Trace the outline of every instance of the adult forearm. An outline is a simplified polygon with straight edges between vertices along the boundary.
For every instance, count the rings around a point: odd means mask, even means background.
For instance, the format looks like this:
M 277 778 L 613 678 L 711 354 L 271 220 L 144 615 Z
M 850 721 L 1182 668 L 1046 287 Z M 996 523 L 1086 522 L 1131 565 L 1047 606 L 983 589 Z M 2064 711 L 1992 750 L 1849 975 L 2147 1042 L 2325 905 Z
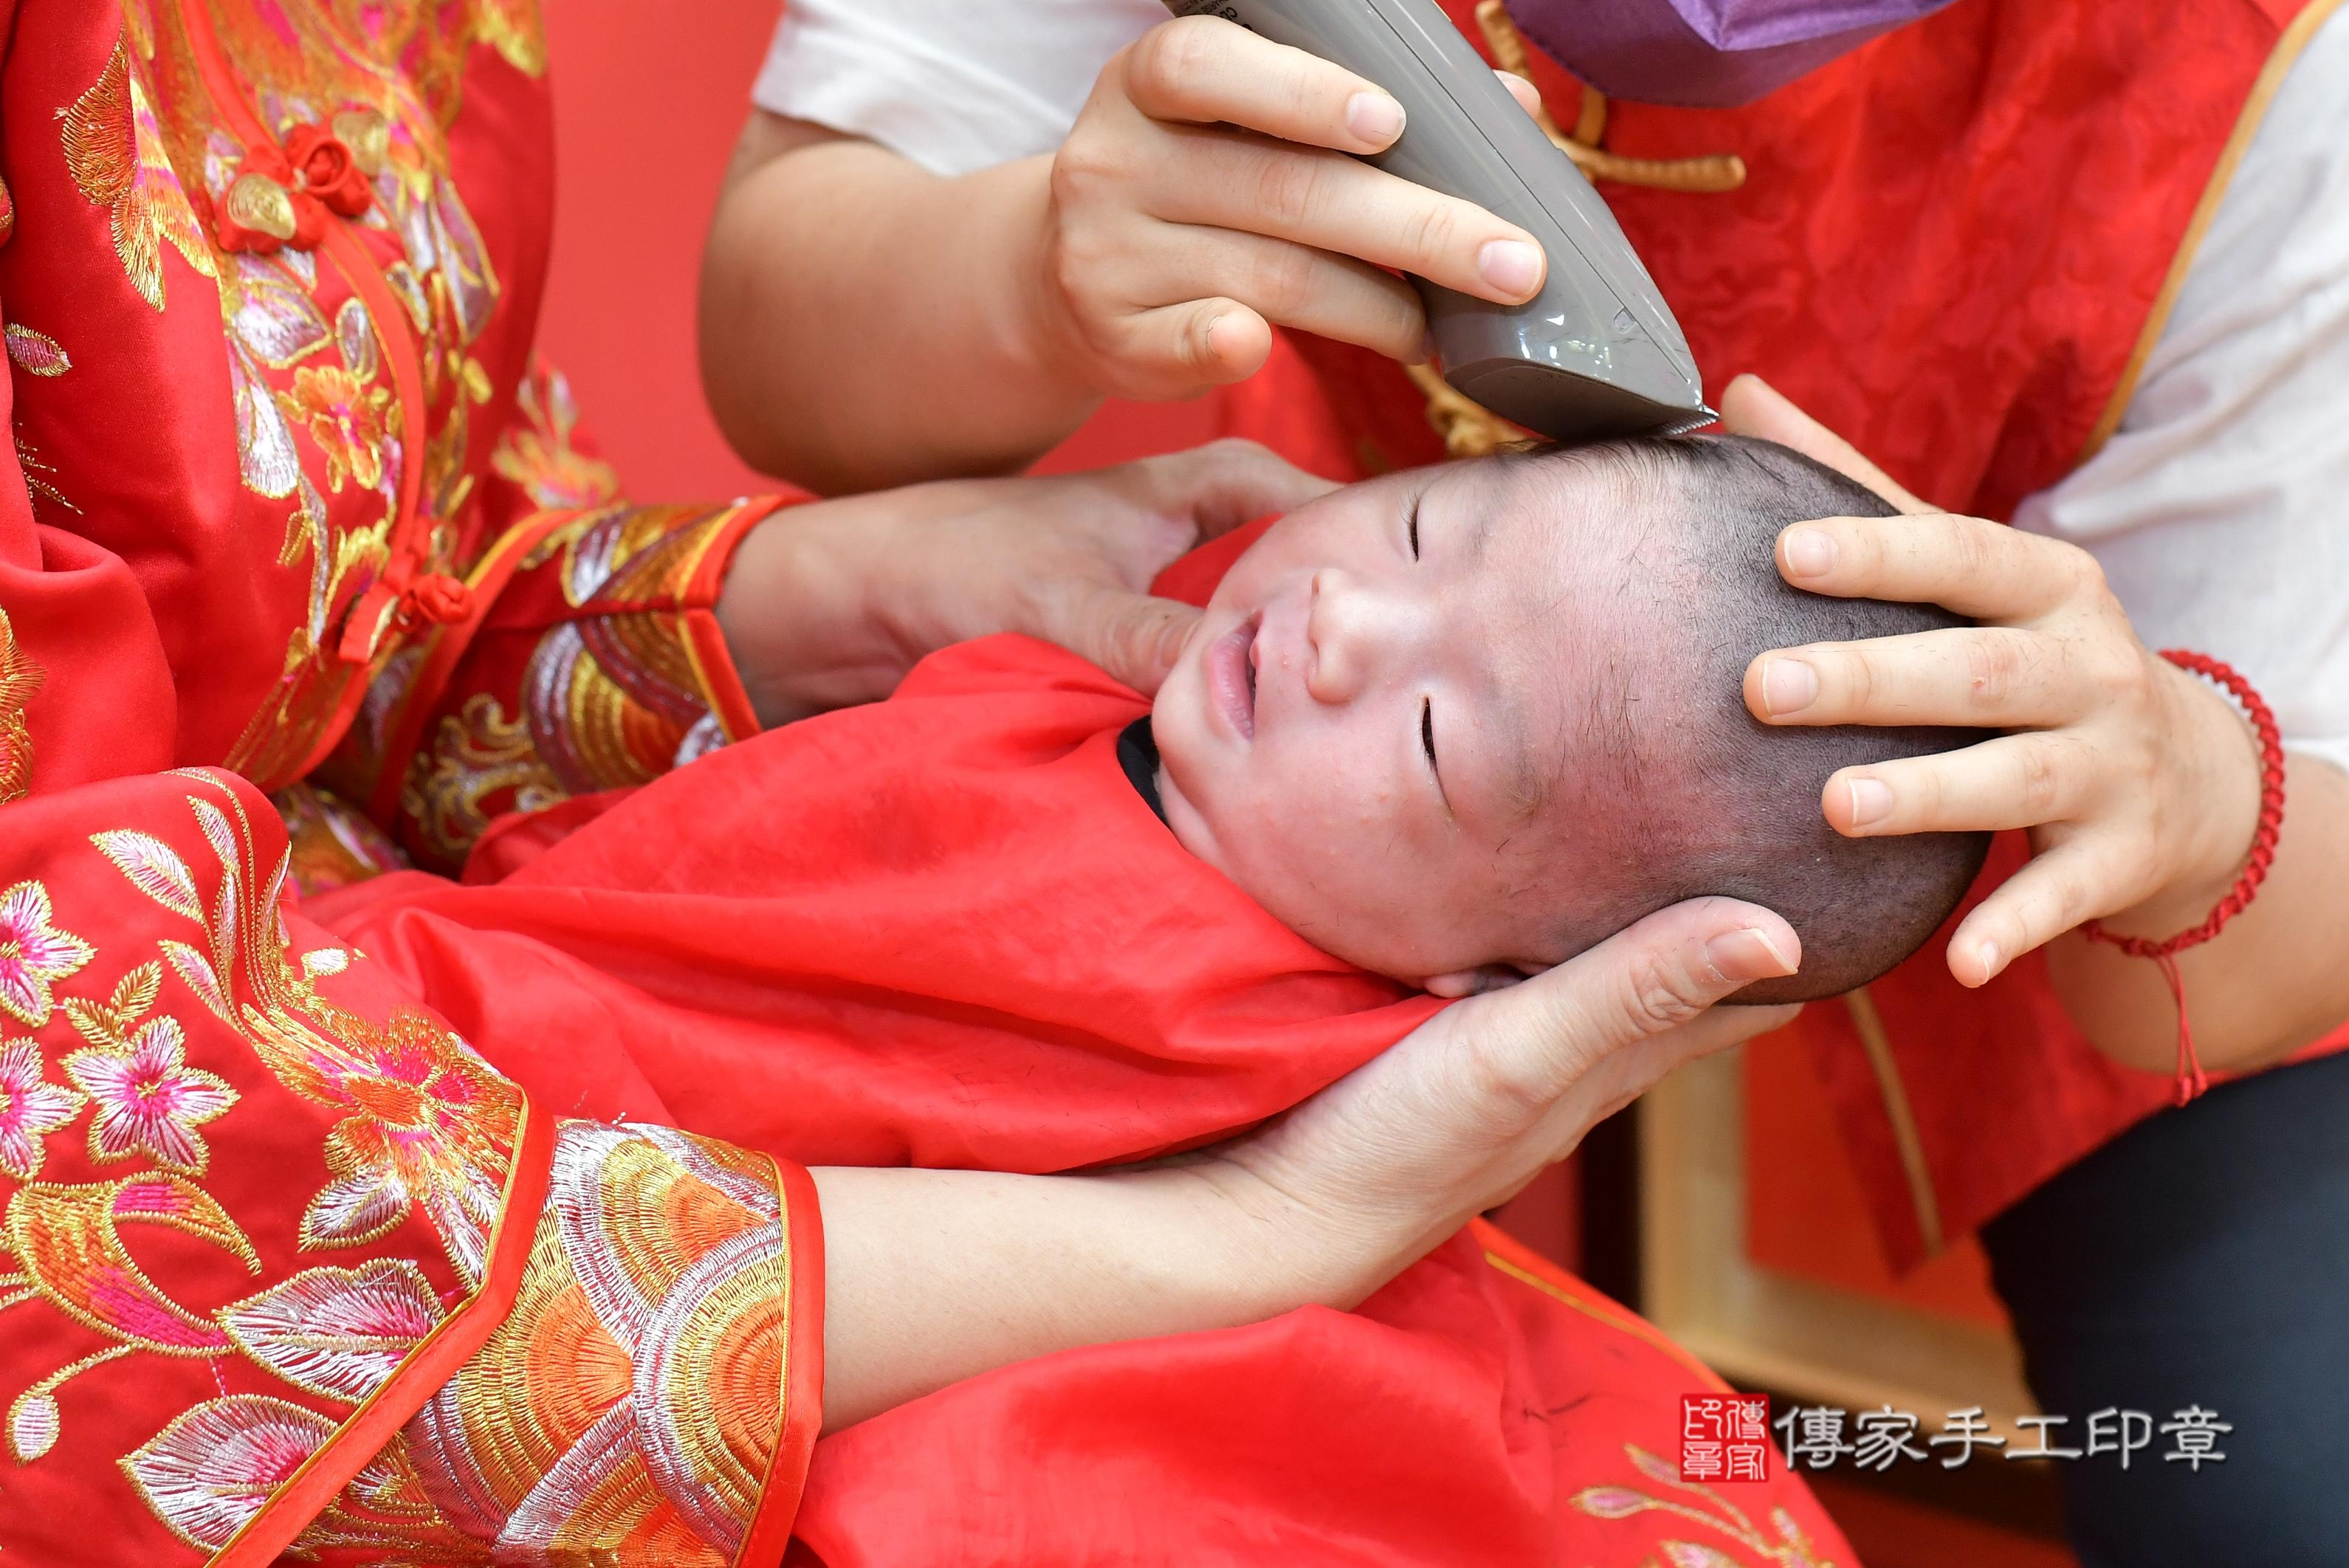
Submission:
M 2245 1069 L 2267 1064 L 2321 1036 L 2349 1016 L 2349 776 L 2322 761 L 2291 754 L 2285 782 L 2288 806 L 2274 867 L 2254 902 L 2215 940 L 2181 954 L 2180 964 L 2199 1056 L 2211 1069 Z M 2064 1006 L 2096 1046 L 2125 1064 L 2167 1072 L 2174 1063 L 2178 1034 L 2177 1011 L 2157 966 L 2074 933 L 2048 948 L 2049 971 Z M 2158 937 L 2197 924 L 2227 887 L 2212 883 L 2106 922 L 2123 933 Z
M 826 1243 L 825 1430 L 835 1430 L 955 1382 L 1002 1366 L 1081 1345 L 1250 1324 L 1317 1300 L 1345 1306 L 1374 1282 L 1335 1272 L 1319 1278 L 1299 1250 L 1272 1243 L 1280 1221 L 1268 1201 L 1253 1205 L 1228 1173 L 1183 1166 L 1088 1177 L 1047 1177 L 913 1169 L 821 1168 L 812 1173 L 821 1197 Z
M 719 206 L 705 254 L 700 303 L 700 350 L 705 389 L 726 437 L 753 466 L 827 494 L 945 476 L 1007 472 L 1024 465 L 1079 424 L 1097 401 L 1089 388 L 1056 370 L 1033 294 L 1049 160 L 1037 159 L 944 180 L 877 146 L 773 121 L 750 129 Z
M 1351 1307 L 1475 1213 L 1516 1193 L 1546 1164 L 1567 1156 L 1588 1130 L 1679 1064 L 1789 1022 L 1791 1008 L 1708 1008 L 1748 982 L 1794 972 L 1800 942 L 1777 916 L 1729 899 L 1707 898 L 1674 906 L 1530 981 L 1456 1002 L 1296 1110 L 1220 1150 L 1095 1176 L 1037 1177 L 901 1169 L 817 1168 L 825 1241 L 825 1428 L 833 1430 L 995 1366 L 1081 1345 L 1249 1324 L 1309 1303 Z

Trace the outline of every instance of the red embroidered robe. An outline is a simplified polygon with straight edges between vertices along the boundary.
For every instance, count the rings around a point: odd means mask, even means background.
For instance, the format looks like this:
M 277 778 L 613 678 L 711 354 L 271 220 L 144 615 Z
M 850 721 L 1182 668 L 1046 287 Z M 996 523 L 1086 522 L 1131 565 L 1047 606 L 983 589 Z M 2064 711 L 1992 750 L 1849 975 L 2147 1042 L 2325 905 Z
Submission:
M 2197 0 L 2151 6 L 2072 0 L 1959 0 L 1740 109 L 1690 110 L 1615 101 L 1604 117 L 1606 149 L 1630 158 L 1673 160 L 1736 152 L 1748 176 L 1728 193 L 1599 185 L 1682 324 L 1713 390 L 1742 371 L 1761 373 L 1921 495 L 1957 510 L 1999 518 L 2086 459 L 2116 426 L 2210 213 L 2274 87 L 2337 0 Z M 1841 1008 L 1813 1006 L 1798 1023 L 1837 1108 L 1889 1255 L 1904 1265 L 1955 1239 L 2168 1099 L 2168 1076 L 2127 1071 L 2097 1054 L 2068 1019 L 2033 954 L 1977 992 L 1958 988 L 1944 966 L 1945 930 L 1914 959 Z M 1301 335 L 1288 338 L 1272 372 L 1234 391 L 1229 427 L 1336 477 L 1439 460 L 1444 453 L 1419 395 L 1387 361 Z M 1562 123 L 1574 124 L 1581 89 L 1537 55 L 1534 73 Z M 2013 874 L 2028 855 L 2020 835 L 2001 836 L 1974 896 Z M 1452 4 L 1454 19 L 1476 38 L 1471 5 Z
M 574 450 L 560 383 L 524 374 L 547 239 L 549 126 L 534 0 L 450 0 L 390 7 L 313 0 L 0 0 L 0 294 L 13 448 L 0 451 L 0 1554 L 17 1564 L 264 1563 L 288 1549 L 332 1562 L 726 1563 L 780 1556 L 818 1420 L 821 1289 L 812 1190 L 796 1167 L 667 1129 L 574 1122 L 529 1097 L 388 973 L 303 917 L 288 867 L 331 882 L 396 860 L 384 835 L 316 790 L 268 800 L 321 764 L 421 855 L 451 856 L 497 805 L 639 782 L 748 723 L 707 609 L 730 542 L 767 506 L 651 510 L 609 505 L 609 474 Z
M 1181 846 L 1121 770 L 1116 741 L 1146 704 L 1074 656 L 1019 637 L 969 643 L 926 659 L 886 703 L 819 717 L 719 753 L 624 798 L 494 883 L 465 887 L 415 873 L 385 877 L 318 900 L 316 917 L 449 1008 L 450 1020 L 542 1100 L 606 1116 L 656 1102 L 696 1129 L 806 1161 L 1050 1171 L 1141 1158 L 1210 1141 L 1288 1108 L 1400 1038 L 1442 1004 L 1321 954 Z M 1449 1242 L 1350 1314 L 1312 1309 L 1237 1330 L 1095 1347 L 999 1370 L 865 1422 L 819 1445 L 797 1535 L 831 1568 L 1164 1562 L 1817 1565 L 1849 1554 L 1795 1475 L 1713 1488 L 1680 1480 L 1681 1397 L 1722 1385 L 1632 1316 L 1481 1224 Z M 1195 584 L 1233 551 L 1221 540 L 1185 572 Z

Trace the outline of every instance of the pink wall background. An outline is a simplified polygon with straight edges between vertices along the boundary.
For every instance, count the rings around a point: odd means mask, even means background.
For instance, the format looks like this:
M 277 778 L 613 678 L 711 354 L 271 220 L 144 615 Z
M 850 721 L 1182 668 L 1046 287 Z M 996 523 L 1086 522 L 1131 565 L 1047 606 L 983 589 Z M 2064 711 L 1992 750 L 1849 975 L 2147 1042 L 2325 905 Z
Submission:
M 726 160 L 747 108 L 749 88 L 781 8 L 778 0 L 701 0 L 684 7 L 587 0 L 553 0 L 545 8 L 557 130 L 556 235 L 540 333 L 541 349 L 571 378 L 585 422 L 633 495 L 685 502 L 768 488 L 725 447 L 701 398 L 695 362 L 694 316 L 698 256 Z

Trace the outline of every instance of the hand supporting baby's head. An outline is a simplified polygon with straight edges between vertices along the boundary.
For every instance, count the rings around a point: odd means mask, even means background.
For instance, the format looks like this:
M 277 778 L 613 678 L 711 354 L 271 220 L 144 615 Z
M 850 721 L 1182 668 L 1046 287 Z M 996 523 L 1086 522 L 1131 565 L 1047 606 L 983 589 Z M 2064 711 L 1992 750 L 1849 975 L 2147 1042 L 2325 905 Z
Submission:
M 1751 718 L 1740 694 L 1746 663 L 1766 649 L 1920 632 L 1961 624 L 1938 607 L 1821 597 L 1785 586 L 1772 559 L 1776 533 L 1795 520 L 1889 511 L 1866 490 L 1786 449 L 1736 438 L 1673 438 L 1537 452 L 1396 475 L 1344 489 L 1283 519 L 1230 568 L 1154 711 L 1168 820 L 1182 841 L 1303 936 L 1348 961 L 1452 994 L 1558 962 L 1657 909 L 1705 893 L 1735 896 L 1776 909 L 1804 940 L 1802 972 L 1740 994 L 1756 1002 L 1835 994 L 1876 977 L 1921 944 L 1963 894 L 1985 852 L 1979 834 L 1844 839 L 1821 815 L 1821 786 L 1840 767 L 1951 749 L 1979 737 L 1959 730 L 1773 729 Z

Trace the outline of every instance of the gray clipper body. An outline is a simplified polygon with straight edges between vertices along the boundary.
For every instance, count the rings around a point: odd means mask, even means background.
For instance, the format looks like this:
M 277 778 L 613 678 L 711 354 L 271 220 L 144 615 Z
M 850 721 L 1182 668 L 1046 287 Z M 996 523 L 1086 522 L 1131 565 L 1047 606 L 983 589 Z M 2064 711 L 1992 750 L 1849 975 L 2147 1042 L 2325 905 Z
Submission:
M 1474 202 L 1536 235 L 1548 257 L 1545 285 L 1536 298 L 1515 307 L 1497 306 L 1413 277 L 1425 306 L 1444 379 L 1464 395 L 1526 429 L 1562 441 L 1691 430 L 1713 419 L 1686 340 L 1608 207 L 1569 158 L 1552 144 L 1432 0 L 1164 0 L 1174 14 L 1222 16 L 1270 39 L 1327 58 L 1388 89 L 1404 107 L 1407 128 L 1393 146 L 1366 161 L 1414 183 Z

